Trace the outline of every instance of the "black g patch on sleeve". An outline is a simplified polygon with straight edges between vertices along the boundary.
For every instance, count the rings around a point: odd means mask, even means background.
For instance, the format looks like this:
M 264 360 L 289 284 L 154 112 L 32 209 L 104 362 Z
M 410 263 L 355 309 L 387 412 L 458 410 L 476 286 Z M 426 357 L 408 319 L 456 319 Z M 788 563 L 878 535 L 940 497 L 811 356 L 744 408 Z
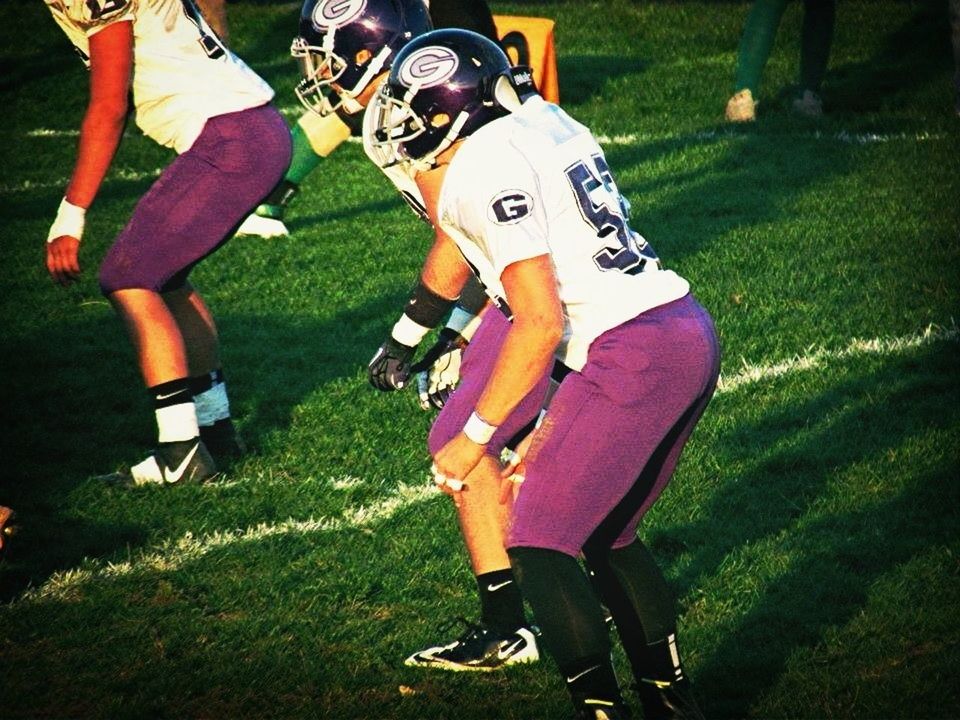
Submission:
M 514 189 L 500 192 L 493 198 L 488 207 L 488 218 L 497 224 L 503 225 L 514 224 L 531 214 L 533 207 L 533 199 L 530 194 L 522 190 Z

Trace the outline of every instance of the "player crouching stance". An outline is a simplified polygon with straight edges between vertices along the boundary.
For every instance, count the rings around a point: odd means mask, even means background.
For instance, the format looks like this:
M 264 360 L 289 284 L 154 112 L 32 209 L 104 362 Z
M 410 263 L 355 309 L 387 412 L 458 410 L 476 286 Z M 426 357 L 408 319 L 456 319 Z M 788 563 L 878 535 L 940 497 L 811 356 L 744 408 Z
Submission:
M 507 547 L 516 577 L 541 629 L 543 642 L 558 663 L 580 718 L 620 718 L 629 714 L 612 667 L 608 635 L 599 601 L 577 559 L 581 552 L 594 573 L 631 663 L 647 718 L 701 718 L 676 648 L 676 619 L 668 587 L 651 554 L 635 535 L 639 521 L 667 485 L 683 447 L 713 393 L 719 373 L 719 349 L 711 318 L 690 293 L 687 281 L 662 267 L 651 246 L 628 226 L 623 202 L 603 153 L 588 129 L 537 96 L 519 101 L 506 58 L 497 46 L 474 33 L 441 29 L 415 39 L 403 49 L 368 110 L 364 141 L 379 149 L 379 163 L 409 168 L 416 180 L 438 234 L 424 270 L 433 293 L 454 298 L 473 268 L 491 295 L 510 305 L 512 320 L 491 373 L 457 435 L 432 452 L 437 473 L 456 488 L 474 471 L 503 422 L 543 375 L 555 357 L 572 370 L 562 381 L 518 471 L 525 477 L 516 499 Z
M 100 288 L 126 323 L 143 377 L 154 401 L 160 441 L 155 453 L 117 478 L 131 484 L 172 484 L 210 479 L 217 473 L 217 463 L 241 451 L 232 423 L 220 365 L 217 334 L 211 313 L 187 278 L 193 267 L 221 245 L 245 216 L 281 178 L 290 158 L 290 134 L 281 116 L 270 104 L 274 91 L 221 43 L 189 0 L 45 0 L 49 9 L 90 69 L 90 100 L 81 127 L 78 153 L 73 173 L 47 240 L 47 267 L 54 280 L 64 286 L 79 279 L 78 251 L 86 212 L 96 196 L 124 131 L 131 82 L 138 125 L 149 137 L 179 153 L 139 202 L 99 268 Z
M 324 135 L 326 152 L 332 152 L 363 119 L 363 111 L 403 46 L 412 39 L 433 29 L 422 0 L 368 0 L 363 3 L 345 3 L 338 0 L 305 0 L 299 18 L 299 34 L 292 43 L 291 52 L 300 64 L 302 78 L 295 91 L 314 121 L 330 132 Z M 454 436 L 471 409 L 470 387 L 481 389 L 508 323 L 498 310 L 482 311 L 487 299 L 482 290 L 461 294 L 456 308 L 453 301 L 433 294 L 419 282 L 399 323 L 369 365 L 368 372 L 372 385 L 385 392 L 403 387 L 409 379 L 413 355 L 422 339 L 451 312 L 439 342 L 426 354 L 430 370 L 424 374 L 420 397 L 423 408 L 444 407 L 430 435 L 433 439 L 447 432 Z M 480 594 L 481 622 L 469 625 L 457 639 L 425 647 L 406 658 L 407 665 L 457 671 L 488 671 L 518 662 L 528 662 L 539 658 L 533 630 L 527 624 L 522 600 L 504 548 L 505 511 L 494 488 L 486 496 L 473 492 L 457 511 Z M 495 36 L 493 21 L 484 3 L 471 0 L 433 2 L 430 7 L 463 10 L 447 14 L 485 27 Z M 502 446 L 511 435 L 536 417 L 546 380 L 539 393 L 515 413 L 515 422 L 507 423 L 490 447 Z M 382 168 L 420 218 L 426 219 L 418 189 L 409 176 L 395 168 Z M 461 376 L 466 387 L 456 393 L 467 400 L 447 403 L 451 388 Z M 494 479 L 499 474 L 494 459 L 483 466 Z M 460 353 L 470 342 L 460 368 Z M 298 135 L 294 134 L 294 164 Z

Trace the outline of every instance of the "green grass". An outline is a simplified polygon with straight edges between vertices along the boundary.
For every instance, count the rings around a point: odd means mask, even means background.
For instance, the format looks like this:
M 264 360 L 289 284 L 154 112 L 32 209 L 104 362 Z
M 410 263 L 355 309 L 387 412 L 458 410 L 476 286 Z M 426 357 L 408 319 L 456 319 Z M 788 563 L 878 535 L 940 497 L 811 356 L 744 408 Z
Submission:
M 394 321 L 430 238 L 354 143 L 341 148 L 310 178 L 290 212 L 290 239 L 237 238 L 193 273 L 218 318 L 234 414 L 254 451 L 218 483 L 132 492 L 102 486 L 91 477 L 138 459 L 154 440 L 153 421 L 122 328 L 96 288 L 96 264 L 169 154 L 130 129 L 90 218 L 82 252 L 84 280 L 67 292 L 51 285 L 42 264 L 43 241 L 72 165 L 77 136 L 34 131 L 75 131 L 85 104 L 85 74 L 40 2 L 0 5 L 0 125 L 3 366 L 0 501 L 17 509 L 22 529 L 0 573 L 0 716 L 15 718 L 265 717 L 494 719 L 564 717 L 569 707 L 552 661 L 482 677 L 422 672 L 400 664 L 450 617 L 479 612 L 451 506 L 428 487 L 425 436 L 431 420 L 407 393 L 383 396 L 366 385 L 365 364 Z M 496 12 L 555 17 L 562 103 L 604 137 L 608 159 L 634 208 L 634 223 L 715 315 L 724 350 L 724 383 L 693 438 L 672 485 L 641 527 L 677 594 L 683 650 L 709 718 L 951 718 L 960 716 L 960 522 L 960 393 L 956 323 L 960 281 L 960 122 L 953 112 L 948 26 L 943 3 L 851 0 L 840 4 L 822 122 L 804 122 L 784 110 L 785 90 L 796 76 L 801 3 L 789 5 L 760 91 L 761 119 L 753 128 L 730 127 L 721 122 L 747 2 L 492 2 Z M 286 54 L 299 6 L 239 0 L 229 10 L 236 49 L 278 90 L 278 104 L 295 118 L 295 68 Z

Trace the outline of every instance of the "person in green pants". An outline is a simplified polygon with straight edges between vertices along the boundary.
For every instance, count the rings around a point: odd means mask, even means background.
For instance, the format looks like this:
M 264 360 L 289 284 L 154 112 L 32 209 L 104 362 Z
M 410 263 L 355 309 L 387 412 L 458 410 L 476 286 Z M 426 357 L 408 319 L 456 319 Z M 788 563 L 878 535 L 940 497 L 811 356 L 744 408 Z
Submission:
M 725 114 L 727 120 L 733 122 L 755 121 L 758 90 L 763 69 L 770 55 L 778 27 L 789 0 L 755 0 L 748 16 L 739 47 L 734 93 L 727 102 Z M 835 17 L 835 0 L 804 0 L 799 81 L 799 90 L 792 102 L 793 110 L 805 116 L 815 118 L 823 114 L 820 90 L 827 67 L 833 36 Z

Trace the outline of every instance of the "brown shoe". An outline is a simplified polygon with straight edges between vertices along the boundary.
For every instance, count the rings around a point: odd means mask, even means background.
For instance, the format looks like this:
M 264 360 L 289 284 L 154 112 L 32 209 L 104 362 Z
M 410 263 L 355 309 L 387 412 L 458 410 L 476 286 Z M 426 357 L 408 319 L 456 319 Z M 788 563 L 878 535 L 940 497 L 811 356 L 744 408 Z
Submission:
M 756 108 L 757 104 L 754 100 L 750 88 L 744 88 L 736 93 L 728 100 L 725 111 L 725 117 L 730 122 L 753 122 L 756 118 Z

